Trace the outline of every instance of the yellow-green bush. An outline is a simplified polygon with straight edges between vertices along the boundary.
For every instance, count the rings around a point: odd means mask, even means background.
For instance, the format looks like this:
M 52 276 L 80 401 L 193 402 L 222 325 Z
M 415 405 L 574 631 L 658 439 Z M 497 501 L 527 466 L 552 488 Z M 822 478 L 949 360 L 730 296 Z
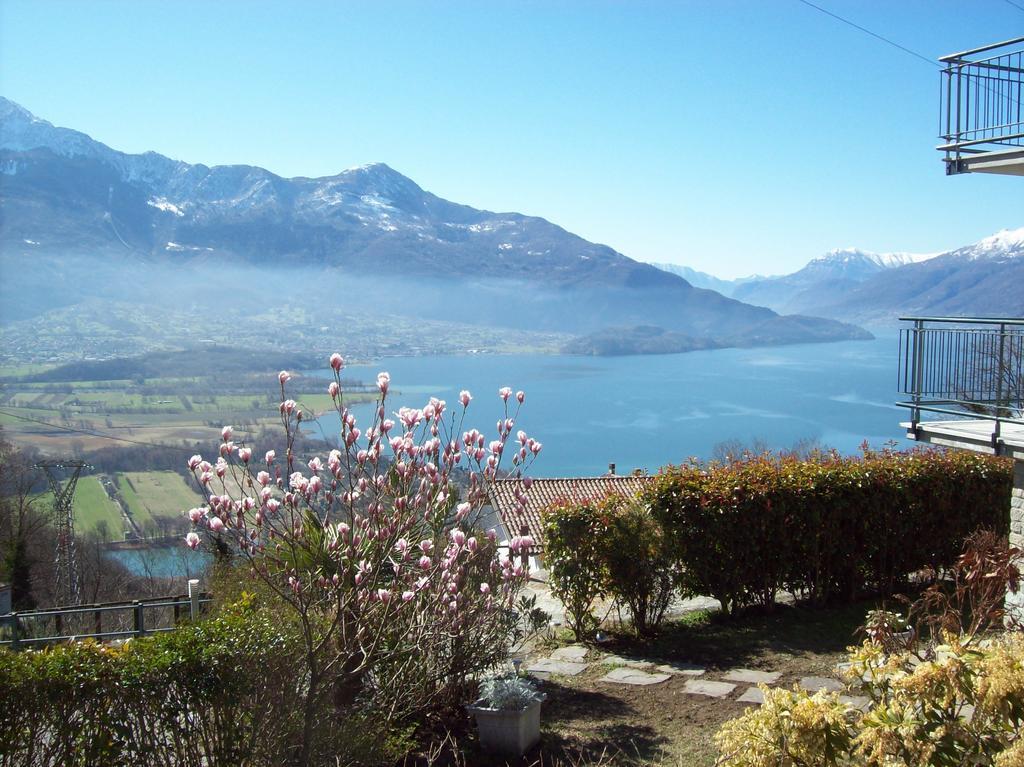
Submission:
M 871 706 L 864 713 L 834 693 L 819 693 L 813 696 L 798 690 L 765 690 L 765 704 L 725 724 L 715 737 L 722 754 L 721 767 L 775 767 L 779 765 L 816 765 L 820 767 L 913 767 L 959 765 L 1003 767 L 1024 764 L 1024 635 L 1009 633 L 987 644 L 966 647 L 952 637 L 947 645 L 938 647 L 934 658 L 922 660 L 908 653 L 886 656 L 881 645 L 868 641 L 851 653 L 850 685 L 869 696 Z

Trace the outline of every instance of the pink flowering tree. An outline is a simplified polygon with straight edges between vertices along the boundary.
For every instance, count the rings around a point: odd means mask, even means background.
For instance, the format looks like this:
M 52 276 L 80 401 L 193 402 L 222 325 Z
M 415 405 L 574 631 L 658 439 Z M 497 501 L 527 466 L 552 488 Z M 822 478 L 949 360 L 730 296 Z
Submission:
M 326 456 L 296 456 L 293 447 L 306 414 L 287 394 L 288 372 L 280 372 L 280 417 L 287 447 L 282 457 L 271 450 L 258 457 L 253 446 L 235 443 L 231 427 L 224 427 L 215 463 L 193 455 L 188 464 L 207 501 L 188 512 L 194 527 L 185 540 L 192 549 L 201 545 L 203 532 L 246 558 L 253 572 L 292 613 L 301 636 L 304 699 L 303 728 L 297 761 L 311 764 L 323 718 L 340 715 L 351 706 L 365 706 L 387 724 L 440 714 L 465 701 L 478 674 L 504 661 L 517 631 L 516 599 L 527 577 L 516 555 L 533 541 L 514 537 L 507 552 L 499 552 L 494 530 L 480 530 L 481 513 L 489 498 L 489 486 L 501 473 L 520 478 L 518 501 L 525 506 L 530 480 L 523 473 L 541 451 L 541 444 L 515 428 L 524 393 L 500 389 L 503 411 L 493 439 L 463 425 L 473 396 L 463 390 L 455 407 L 433 397 L 421 408 L 401 408 L 389 414 L 390 375 L 382 371 L 376 378 L 378 394 L 372 422 L 362 427 L 347 406 L 340 376 L 345 361 L 336 353 L 329 358 L 334 377 L 327 387 L 341 422 L 338 446 Z

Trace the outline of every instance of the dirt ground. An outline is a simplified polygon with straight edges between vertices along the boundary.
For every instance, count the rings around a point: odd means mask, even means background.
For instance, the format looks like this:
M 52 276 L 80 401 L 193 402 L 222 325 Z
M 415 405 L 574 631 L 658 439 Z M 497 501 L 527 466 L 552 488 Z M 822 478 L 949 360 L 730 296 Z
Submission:
M 676 676 L 661 684 L 639 687 L 597 681 L 610 667 L 596 662 L 578 677 L 554 676 L 540 683 L 548 697 L 542 708 L 542 743 L 522 761 L 510 764 L 533 765 L 660 765 L 664 767 L 709 767 L 719 756 L 712 738 L 722 723 L 743 713 L 749 705 L 735 700 L 751 686 L 740 682 L 726 698 L 716 699 L 683 692 L 688 677 Z M 773 611 L 729 618 L 704 611 L 687 615 L 671 623 L 653 640 L 643 642 L 627 634 L 612 635 L 609 641 L 594 645 L 588 661 L 601 653 L 657 661 L 695 664 L 707 669 L 701 680 L 718 681 L 728 670 L 740 668 L 779 672 L 783 675 L 773 686 L 792 687 L 803 676 L 836 677 L 835 665 L 846 659 L 846 648 L 857 642 L 856 632 L 874 603 L 864 602 L 849 606 L 825 609 L 779 605 Z M 470 764 L 499 765 L 506 761 L 476 753 Z M 551 650 L 554 644 L 538 652 L 540 656 Z

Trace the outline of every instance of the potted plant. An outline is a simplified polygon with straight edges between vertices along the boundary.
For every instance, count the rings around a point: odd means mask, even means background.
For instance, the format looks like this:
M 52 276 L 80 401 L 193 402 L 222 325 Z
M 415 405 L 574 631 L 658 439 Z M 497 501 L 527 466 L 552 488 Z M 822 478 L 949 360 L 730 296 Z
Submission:
M 538 691 L 529 679 L 513 674 L 485 679 L 480 686 L 480 697 L 476 703 L 466 707 L 476 718 L 481 747 L 486 750 L 514 756 L 521 756 L 540 740 L 540 706 L 546 696 Z

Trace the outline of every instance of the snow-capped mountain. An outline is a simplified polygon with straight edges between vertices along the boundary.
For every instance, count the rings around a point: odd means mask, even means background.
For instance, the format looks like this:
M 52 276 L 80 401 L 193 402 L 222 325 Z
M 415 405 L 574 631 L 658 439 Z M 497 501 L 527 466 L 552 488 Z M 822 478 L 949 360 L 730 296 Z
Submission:
M 945 252 L 922 254 L 895 253 L 879 254 L 850 248 L 830 251 L 793 274 L 748 283 L 733 290 L 734 298 L 782 312 L 810 313 L 863 322 L 887 321 L 901 314 L 915 313 L 1024 314 L 1024 297 L 1018 287 L 1024 284 L 1024 228 L 1001 231 L 976 243 Z
M 122 153 L 73 130 L 53 126 L 10 101 L 0 98 L 0 238 L 5 294 L 15 301 L 25 299 L 16 284 L 22 273 L 10 264 L 74 254 L 91 258 L 98 269 L 115 257 L 177 264 L 189 269 L 219 263 L 326 270 L 321 283 L 356 277 L 381 283 L 404 280 L 437 289 L 418 293 L 408 311 L 447 319 L 486 311 L 493 321 L 511 326 L 588 332 L 612 325 L 654 325 L 723 343 L 775 343 L 864 337 L 862 330 L 832 321 L 798 322 L 690 285 L 685 280 L 629 258 L 604 245 L 591 243 L 541 218 L 480 210 L 441 199 L 385 164 L 369 164 L 321 178 L 285 178 L 256 166 L 208 166 L 177 161 L 152 152 L 136 155 Z M 466 295 L 469 305 L 457 306 L 451 296 Z

